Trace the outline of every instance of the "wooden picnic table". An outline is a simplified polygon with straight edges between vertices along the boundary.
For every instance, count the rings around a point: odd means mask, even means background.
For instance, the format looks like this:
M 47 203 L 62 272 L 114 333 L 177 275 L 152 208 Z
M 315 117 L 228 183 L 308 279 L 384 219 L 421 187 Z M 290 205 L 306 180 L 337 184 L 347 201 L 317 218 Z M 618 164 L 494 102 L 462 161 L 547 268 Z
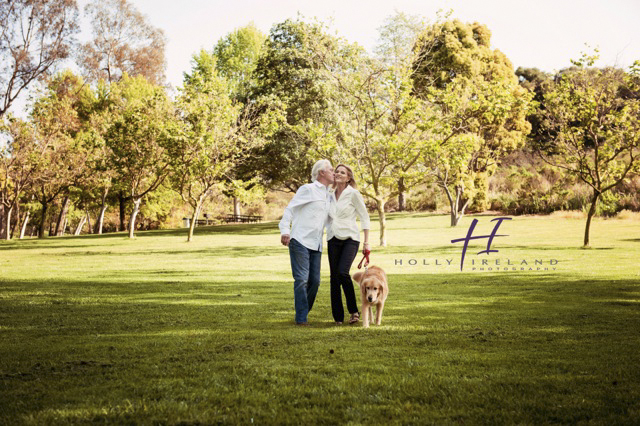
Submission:
M 262 216 L 254 215 L 241 215 L 229 214 L 221 217 L 221 219 L 227 223 L 256 223 L 262 221 Z

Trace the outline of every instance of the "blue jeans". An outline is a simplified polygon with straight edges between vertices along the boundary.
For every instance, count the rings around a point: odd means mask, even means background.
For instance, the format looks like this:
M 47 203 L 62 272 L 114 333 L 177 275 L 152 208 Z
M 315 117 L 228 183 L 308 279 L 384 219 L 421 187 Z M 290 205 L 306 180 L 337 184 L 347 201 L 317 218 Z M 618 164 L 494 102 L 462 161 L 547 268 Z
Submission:
M 295 321 L 299 323 L 307 322 L 307 317 L 313 306 L 316 297 L 320 282 L 321 251 L 310 250 L 294 239 L 290 239 L 289 248 L 292 272 L 294 280 Z

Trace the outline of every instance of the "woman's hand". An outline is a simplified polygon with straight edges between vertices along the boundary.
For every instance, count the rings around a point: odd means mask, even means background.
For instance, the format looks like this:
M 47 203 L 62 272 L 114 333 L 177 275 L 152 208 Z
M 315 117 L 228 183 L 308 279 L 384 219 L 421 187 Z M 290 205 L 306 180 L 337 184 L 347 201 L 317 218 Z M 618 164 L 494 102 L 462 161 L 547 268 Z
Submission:
M 370 246 L 368 242 L 364 242 L 363 246 L 363 250 L 362 251 L 363 255 L 365 255 L 367 251 L 370 251 Z

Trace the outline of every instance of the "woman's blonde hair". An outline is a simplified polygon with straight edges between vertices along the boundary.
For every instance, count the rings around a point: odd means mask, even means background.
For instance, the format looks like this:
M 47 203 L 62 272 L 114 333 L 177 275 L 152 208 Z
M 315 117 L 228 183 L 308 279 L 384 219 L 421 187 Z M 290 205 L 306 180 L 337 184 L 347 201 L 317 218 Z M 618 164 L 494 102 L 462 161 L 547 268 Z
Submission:
M 341 167 L 345 168 L 347 170 L 347 174 L 349 179 L 350 180 L 346 183 L 355 189 L 357 189 L 357 183 L 354 177 L 354 175 L 352 169 L 348 166 L 344 164 L 340 163 L 334 169 L 334 173 L 337 172 L 338 168 Z M 335 189 L 335 182 L 333 185 Z

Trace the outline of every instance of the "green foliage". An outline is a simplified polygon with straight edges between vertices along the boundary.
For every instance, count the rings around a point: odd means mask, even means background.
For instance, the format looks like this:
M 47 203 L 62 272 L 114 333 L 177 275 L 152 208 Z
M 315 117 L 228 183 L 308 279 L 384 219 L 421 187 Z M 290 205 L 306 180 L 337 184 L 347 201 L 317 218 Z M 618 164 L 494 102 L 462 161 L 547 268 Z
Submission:
M 584 245 L 589 246 L 590 219 L 596 212 L 598 202 L 602 195 L 624 181 L 627 176 L 636 173 L 640 170 L 640 95 L 640 86 L 632 68 L 630 73 L 614 68 L 591 68 L 597 58 L 597 50 L 595 55 L 584 54 L 580 60 L 572 61 L 576 68 L 561 75 L 555 85 L 553 90 L 545 96 L 545 124 L 550 131 L 556 134 L 554 157 L 546 155 L 548 161 L 562 168 L 592 188 L 591 204 L 585 229 Z M 612 209 L 606 206 L 604 211 Z
M 416 57 L 413 63 L 413 82 L 416 95 L 427 100 L 438 107 L 438 116 L 434 123 L 434 133 L 425 163 L 432 170 L 438 185 L 444 189 L 451 204 L 452 225 L 456 224 L 468 204 L 475 198 L 475 208 L 481 210 L 486 208 L 486 181 L 507 154 L 523 146 L 531 127 L 525 118 L 533 95 L 519 86 L 510 61 L 500 52 L 490 48 L 490 31 L 484 26 L 477 23 L 467 24 L 455 20 L 430 25 L 420 36 L 415 48 Z
M 110 97 L 113 102 L 109 112 L 116 117 L 110 122 L 105 140 L 112 153 L 110 162 L 119 175 L 119 180 L 125 184 L 129 197 L 140 198 L 157 188 L 167 175 L 169 163 L 166 149 L 171 146 L 176 125 L 172 105 L 163 89 L 146 81 L 143 77 L 129 77 L 125 75 L 120 81 L 111 85 Z
M 300 20 L 287 20 L 274 26 L 271 30 L 263 48 L 255 70 L 256 85 L 251 92 L 251 97 L 264 105 L 268 104 L 282 109 L 284 121 L 271 136 L 266 144 L 252 153 L 252 161 L 247 169 L 258 171 L 265 185 L 272 188 L 283 186 L 294 192 L 299 186 L 308 183 L 313 163 L 318 159 L 319 152 L 318 147 L 326 144 L 326 135 L 334 133 L 333 128 L 334 120 L 326 79 L 318 72 L 322 66 L 322 58 L 311 54 L 312 46 L 324 46 L 324 51 L 333 52 L 340 48 L 338 38 L 328 34 L 325 26 L 320 23 L 307 23 Z
M 486 81 L 493 81 L 514 80 L 513 68 L 511 63 L 503 53 L 498 50 L 492 50 L 490 44 L 491 32 L 486 26 L 476 22 L 469 24 L 457 20 L 438 22 L 426 28 L 420 36 L 415 47 L 417 57 L 414 63 L 416 90 L 421 92 L 430 87 L 435 87 L 441 89 L 460 76 L 471 77 L 478 77 Z
M 248 95 L 254 88 L 257 83 L 254 78 L 254 72 L 266 37 L 252 22 L 244 27 L 237 29 L 218 41 L 214 47 L 213 52 L 213 56 L 216 60 L 216 66 L 218 73 L 228 81 L 231 87 L 231 91 L 236 99 L 246 103 Z

